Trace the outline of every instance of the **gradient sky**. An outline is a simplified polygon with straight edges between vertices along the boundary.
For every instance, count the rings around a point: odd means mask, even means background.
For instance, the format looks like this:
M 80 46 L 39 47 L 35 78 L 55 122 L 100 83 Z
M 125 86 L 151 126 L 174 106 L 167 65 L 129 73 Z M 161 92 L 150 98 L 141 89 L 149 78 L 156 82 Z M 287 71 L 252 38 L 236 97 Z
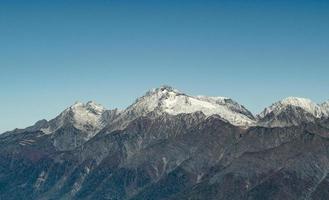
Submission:
M 229 0 L 225 1 L 217 0 L 106 0 L 74 1 L 70 0 L 42 1 L 34 1 L 0 0 L 0 132 L 30 125 L 40 119 L 51 119 L 76 101 L 94 100 L 109 108 L 124 108 L 149 89 L 165 84 L 170 85 L 192 95 L 228 96 L 243 104 L 254 113 L 258 113 L 265 107 L 278 100 L 288 96 L 308 97 L 318 103 L 329 100 L 329 0 Z

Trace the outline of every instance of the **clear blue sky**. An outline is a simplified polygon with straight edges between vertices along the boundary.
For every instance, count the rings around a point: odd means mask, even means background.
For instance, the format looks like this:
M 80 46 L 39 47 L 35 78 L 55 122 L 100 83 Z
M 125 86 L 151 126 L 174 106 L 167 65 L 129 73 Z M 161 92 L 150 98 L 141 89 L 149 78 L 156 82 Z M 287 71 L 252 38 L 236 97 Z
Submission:
M 138 0 L 107 0 L 74 1 L 70 0 L 42 1 L 34 1 L 0 0 L 0 132 L 17 127 L 21 128 L 32 124 L 39 119 L 50 119 L 77 100 L 83 101 L 94 100 L 110 108 L 124 108 L 149 89 L 165 84 L 171 85 L 191 95 L 199 94 L 231 97 L 256 113 L 273 102 L 287 96 L 307 97 L 319 103 L 329 98 L 329 1 L 325 0 L 224 0 Z

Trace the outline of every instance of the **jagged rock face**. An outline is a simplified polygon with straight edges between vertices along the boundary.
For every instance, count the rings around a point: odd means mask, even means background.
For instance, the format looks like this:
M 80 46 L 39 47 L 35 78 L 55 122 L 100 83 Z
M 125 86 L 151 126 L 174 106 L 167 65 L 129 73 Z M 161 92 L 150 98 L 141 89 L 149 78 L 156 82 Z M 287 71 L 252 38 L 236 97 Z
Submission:
M 22 130 L 17 130 L 0 135 L 0 199 L 12 200 L 21 199 L 109 199 L 123 200 L 130 199 L 140 200 L 151 199 L 219 199 L 227 200 L 242 199 L 250 200 L 267 199 L 329 199 L 329 119 L 326 114 L 326 104 L 318 105 L 304 99 L 289 98 L 273 105 L 267 109 L 255 119 L 251 113 L 242 106 L 230 99 L 219 97 L 189 96 L 169 87 L 163 87 L 151 91 L 136 101 L 133 105 L 122 111 L 108 110 L 93 102 L 75 104 L 50 121 L 42 120 L 32 126 Z

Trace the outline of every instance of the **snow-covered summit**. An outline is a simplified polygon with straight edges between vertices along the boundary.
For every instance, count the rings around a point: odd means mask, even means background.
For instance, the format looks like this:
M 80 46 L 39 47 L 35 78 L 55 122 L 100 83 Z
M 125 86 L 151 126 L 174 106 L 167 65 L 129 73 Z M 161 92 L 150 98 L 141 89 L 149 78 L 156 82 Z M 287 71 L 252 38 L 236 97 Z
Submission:
M 134 104 L 127 108 L 121 115 L 142 116 L 148 114 L 146 113 L 154 112 L 159 114 L 166 113 L 173 115 L 176 115 L 184 113 L 192 113 L 200 111 L 204 113 L 206 116 L 215 115 L 215 114 L 219 115 L 224 119 L 233 124 L 239 126 L 244 126 L 249 125 L 254 123 L 254 118 L 250 112 L 242 106 L 230 99 L 225 97 L 220 97 L 190 96 L 175 89 L 169 86 L 162 86 L 162 87 L 151 90 L 141 97 L 136 100 Z
M 63 111 L 61 114 L 54 119 L 49 121 L 49 126 L 41 130 L 47 133 L 51 133 L 66 125 L 72 125 L 76 128 L 83 131 L 94 133 L 104 127 L 103 118 L 103 113 L 107 110 L 102 106 L 92 101 L 85 103 L 77 102 Z
M 97 103 L 93 101 L 90 101 L 85 104 L 80 102 L 77 102 L 73 105 L 68 108 L 68 110 L 72 111 L 75 115 L 83 115 L 88 114 L 88 116 L 83 119 L 87 119 L 89 116 L 89 119 L 92 115 L 96 116 L 100 115 L 106 110 L 102 105 L 98 104 Z
M 266 108 L 265 109 L 260 115 L 259 113 L 259 117 L 262 118 L 271 113 L 275 114 L 279 114 L 282 112 L 284 112 L 287 107 L 295 107 L 300 108 L 307 112 L 308 113 L 312 114 L 314 117 L 319 118 L 323 115 L 323 114 L 322 110 L 320 106 L 313 102 L 309 99 L 296 97 L 289 97 L 282 100 L 271 105 L 270 107 Z
M 320 118 L 328 116 L 325 110 L 326 104 L 319 105 L 313 102 L 309 99 L 294 97 L 289 97 L 273 104 L 269 107 L 264 109 L 264 111 L 257 116 L 258 120 L 258 125 L 262 126 L 273 127 L 277 127 L 296 126 L 302 123 L 310 123 L 314 122 Z
M 100 125 L 100 121 L 103 113 L 104 113 L 106 109 L 102 106 L 92 101 L 90 101 L 85 104 L 81 103 L 78 103 L 70 107 L 68 113 L 73 114 L 72 118 L 73 117 L 75 124 L 76 128 L 81 129 L 87 125 L 87 126 L 91 126 L 96 128 Z

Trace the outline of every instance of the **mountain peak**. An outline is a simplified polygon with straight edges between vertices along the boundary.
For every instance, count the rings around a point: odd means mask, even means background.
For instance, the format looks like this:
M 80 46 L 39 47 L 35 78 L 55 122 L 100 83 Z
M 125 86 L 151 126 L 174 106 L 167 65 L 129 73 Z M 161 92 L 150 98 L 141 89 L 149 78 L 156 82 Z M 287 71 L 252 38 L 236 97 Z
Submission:
M 296 97 L 288 97 L 283 99 L 282 98 L 281 103 L 287 105 L 291 105 L 296 106 L 303 107 L 307 106 L 311 104 L 315 104 L 312 101 L 312 100 L 306 98 Z
M 71 106 L 66 110 L 68 110 L 72 111 L 72 112 L 77 114 L 86 113 L 92 113 L 96 115 L 101 115 L 106 109 L 101 105 L 93 101 L 88 101 L 87 103 L 83 103 L 78 101 L 76 103 Z
M 319 117 L 321 117 L 322 113 L 320 106 L 313 102 L 309 99 L 297 97 L 288 97 L 271 105 L 271 106 L 265 109 L 260 115 L 261 117 L 265 117 L 268 114 L 273 112 L 278 113 L 283 111 L 288 107 L 297 107 L 302 109 L 318 118 Z
M 175 115 L 186 113 L 192 113 L 200 111 L 204 113 L 207 116 L 215 115 L 215 114 L 219 115 L 231 123 L 235 125 L 243 126 L 247 125 L 252 124 L 254 118 L 250 112 L 242 106 L 230 99 L 225 97 L 217 97 L 195 96 L 190 96 L 177 90 L 172 87 L 168 86 L 161 86 L 161 87 L 151 90 L 141 97 L 136 100 L 134 104 L 129 107 L 125 110 L 126 115 L 138 116 L 142 116 L 154 111 L 159 114 L 164 113 Z
M 75 128 L 79 128 L 79 126 L 87 125 L 93 126 L 96 127 L 102 114 L 107 110 L 102 106 L 93 101 L 87 101 L 89 102 L 85 103 L 78 102 L 73 105 L 62 113 L 66 118 L 68 114 L 72 118 L 74 122 L 78 127 Z
M 78 129 L 84 131 L 95 132 L 103 127 L 102 123 L 102 116 L 106 109 L 102 106 L 93 101 L 90 101 L 86 103 L 81 102 L 77 101 L 75 103 L 66 109 L 58 116 L 54 119 L 49 122 L 48 128 L 43 128 L 42 131 L 48 134 L 53 132 L 67 125 L 71 125 Z
M 324 113 L 322 107 L 317 104 L 313 102 L 309 99 L 297 97 L 289 97 L 279 101 L 264 109 L 264 111 L 257 116 L 259 120 L 259 125 L 274 126 L 286 126 L 297 125 L 303 122 L 311 122 L 318 118 L 322 117 Z

